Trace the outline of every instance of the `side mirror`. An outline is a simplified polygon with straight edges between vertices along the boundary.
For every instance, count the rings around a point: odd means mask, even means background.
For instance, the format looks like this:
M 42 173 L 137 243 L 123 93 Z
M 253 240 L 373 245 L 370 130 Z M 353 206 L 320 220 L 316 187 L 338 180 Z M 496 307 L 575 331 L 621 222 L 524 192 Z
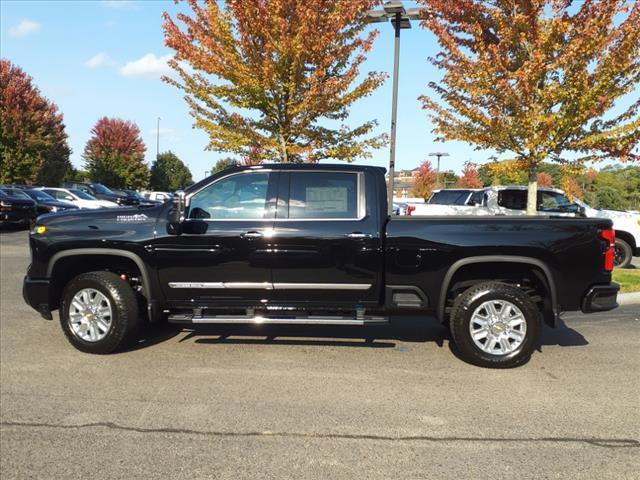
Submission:
M 179 235 L 182 233 L 182 225 L 184 221 L 185 207 L 185 193 L 182 191 L 177 191 L 171 201 L 172 205 L 168 215 L 168 234 Z
M 583 206 L 578 206 L 577 215 L 580 217 L 586 218 L 587 217 L 586 212 L 586 208 Z

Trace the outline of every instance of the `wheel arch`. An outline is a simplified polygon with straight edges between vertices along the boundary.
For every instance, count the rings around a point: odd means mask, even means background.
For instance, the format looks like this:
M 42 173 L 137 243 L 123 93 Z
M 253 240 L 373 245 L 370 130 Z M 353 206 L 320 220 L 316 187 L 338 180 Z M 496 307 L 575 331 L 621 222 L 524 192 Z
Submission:
M 477 256 L 464 258 L 457 261 L 450 266 L 443 279 L 441 287 L 437 313 L 440 320 L 444 322 L 447 298 L 452 281 L 455 275 L 462 269 L 471 265 L 488 264 L 512 264 L 540 270 L 542 277 L 541 280 L 546 283 L 546 287 L 548 290 L 550 302 L 550 316 L 545 315 L 545 321 L 554 327 L 559 313 L 557 299 L 557 293 L 555 281 L 550 269 L 545 263 L 538 259 L 524 256 L 512 256 L 488 255 L 486 256 Z M 489 275 L 485 280 L 491 280 Z
M 638 246 L 636 243 L 635 237 L 630 233 L 626 231 L 614 229 L 616 238 L 618 238 L 625 241 L 630 246 L 632 250 L 632 254 L 633 254 Z
M 150 273 L 143 260 L 136 254 L 130 251 L 104 248 L 82 248 L 60 251 L 53 255 L 47 266 L 47 276 L 51 282 L 49 305 L 55 309 L 65 283 L 72 277 L 80 273 L 102 268 L 106 266 L 111 267 L 115 265 L 122 266 L 135 266 L 142 278 L 142 290 L 141 295 L 148 301 L 148 309 L 154 302 L 154 287 Z M 65 271 L 61 281 L 55 281 L 60 278 L 59 267 L 66 267 L 65 260 L 77 260 L 86 259 L 87 263 L 80 266 L 74 264 L 72 271 Z M 97 263 L 88 261 L 93 258 L 102 260 Z M 104 264 L 111 259 L 115 262 Z M 153 312 L 149 310 L 150 319 Z

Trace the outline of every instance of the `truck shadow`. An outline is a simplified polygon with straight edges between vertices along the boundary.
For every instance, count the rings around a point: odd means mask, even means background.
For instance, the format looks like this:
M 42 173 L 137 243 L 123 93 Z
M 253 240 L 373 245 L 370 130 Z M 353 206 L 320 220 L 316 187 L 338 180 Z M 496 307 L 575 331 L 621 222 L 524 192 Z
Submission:
M 432 342 L 441 348 L 446 345 L 456 354 L 455 347 L 450 340 L 449 330 L 434 318 L 414 317 L 393 317 L 390 325 L 359 327 L 353 326 L 242 325 L 214 324 L 191 326 L 164 324 L 151 326 L 144 331 L 141 340 L 131 347 L 129 351 L 151 346 L 184 334 L 178 343 L 191 342 L 200 345 L 233 344 L 260 345 L 303 346 L 326 346 L 360 348 L 395 348 L 402 349 L 401 343 L 421 343 Z M 544 326 L 542 334 L 541 347 L 555 345 L 567 347 L 588 345 L 588 341 L 578 332 L 561 321 L 555 329 Z

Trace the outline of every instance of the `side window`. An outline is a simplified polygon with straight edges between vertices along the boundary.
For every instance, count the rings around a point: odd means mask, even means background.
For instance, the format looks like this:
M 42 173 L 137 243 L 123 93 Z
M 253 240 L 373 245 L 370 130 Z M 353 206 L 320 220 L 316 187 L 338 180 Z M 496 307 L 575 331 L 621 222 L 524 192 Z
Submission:
M 468 205 L 474 205 L 478 206 L 483 204 L 483 198 L 485 194 L 481 191 L 477 191 L 472 194 L 467 204 Z
M 265 217 L 267 198 L 267 191 L 269 180 L 269 173 L 256 172 L 254 173 L 241 173 L 224 178 L 210 185 L 196 194 L 191 198 L 189 210 L 189 218 L 212 219 L 261 219 Z
M 500 190 L 498 196 L 498 205 L 505 208 L 519 210 L 525 210 L 527 202 L 527 190 Z
M 358 174 L 343 172 L 294 172 L 290 173 L 289 219 L 320 219 L 335 218 L 354 219 L 358 218 Z
M 572 204 L 566 196 L 559 193 L 553 192 L 538 192 L 538 210 L 543 211 L 564 211 Z

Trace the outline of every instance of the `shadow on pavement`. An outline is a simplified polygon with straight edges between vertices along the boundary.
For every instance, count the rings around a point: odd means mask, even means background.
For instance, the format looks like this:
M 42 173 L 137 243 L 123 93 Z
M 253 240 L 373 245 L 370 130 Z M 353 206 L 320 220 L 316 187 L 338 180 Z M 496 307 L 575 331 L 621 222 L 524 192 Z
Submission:
M 239 325 L 215 324 L 192 326 L 160 324 L 147 327 L 144 331 L 143 339 L 130 348 L 129 351 L 147 347 L 184 334 L 179 342 L 192 342 L 199 345 L 232 344 L 292 346 L 290 345 L 351 347 L 364 348 L 402 348 L 397 342 L 412 343 L 432 342 L 442 348 L 446 340 L 455 355 L 455 349 L 452 345 L 448 329 L 433 318 L 415 317 L 393 317 L 391 325 L 362 327 L 340 326 Z M 554 345 L 566 347 L 585 346 L 589 343 L 584 336 L 560 320 L 557 327 L 553 329 L 545 326 L 542 331 L 541 346 Z

